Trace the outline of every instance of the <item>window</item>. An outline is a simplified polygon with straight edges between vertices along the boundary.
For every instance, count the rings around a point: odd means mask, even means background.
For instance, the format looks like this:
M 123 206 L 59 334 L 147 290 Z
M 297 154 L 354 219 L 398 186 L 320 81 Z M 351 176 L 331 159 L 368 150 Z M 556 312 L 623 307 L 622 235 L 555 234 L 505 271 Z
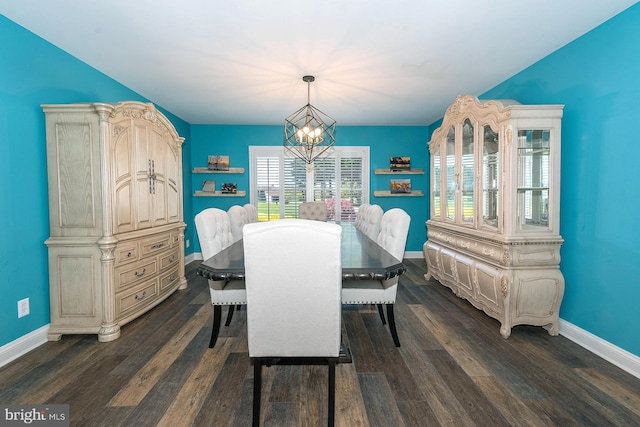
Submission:
M 307 166 L 305 162 L 288 154 L 283 146 L 249 146 L 250 163 L 250 202 L 258 207 L 259 221 L 265 221 L 283 218 L 297 218 L 299 204 L 306 201 L 322 201 L 327 204 L 329 221 L 350 222 L 355 221 L 356 208 L 364 203 L 368 203 L 369 191 L 369 147 L 334 147 L 332 153 L 315 160 L 312 165 Z

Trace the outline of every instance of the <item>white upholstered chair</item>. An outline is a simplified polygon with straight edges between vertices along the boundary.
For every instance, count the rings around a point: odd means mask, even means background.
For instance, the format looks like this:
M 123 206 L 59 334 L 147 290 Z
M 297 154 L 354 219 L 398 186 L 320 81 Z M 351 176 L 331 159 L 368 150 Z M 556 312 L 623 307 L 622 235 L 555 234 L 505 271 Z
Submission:
M 248 223 L 253 223 L 258 222 L 258 212 L 257 207 L 252 204 L 248 203 L 243 206 L 245 209 L 247 213 L 247 217 Z
M 195 216 L 195 224 L 202 253 L 205 260 L 213 256 L 233 243 L 233 238 L 228 214 L 223 210 L 215 208 L 207 208 Z M 221 318 L 222 306 L 228 306 L 228 312 L 225 326 L 230 326 L 235 306 L 246 304 L 246 294 L 244 281 L 240 280 L 224 281 L 217 281 L 209 280 L 209 285 L 211 301 L 214 308 L 213 327 L 209 347 L 214 348 L 219 333 Z
M 398 283 L 398 276 L 384 281 L 366 280 L 355 280 L 343 282 L 342 291 L 342 304 L 376 304 L 383 324 L 386 324 L 381 304 L 386 304 L 387 312 L 387 318 L 392 337 L 396 346 L 400 348 L 400 344 L 397 333 L 393 308 L 396 300 Z M 404 254 L 410 222 L 410 217 L 403 209 L 393 208 L 383 214 L 380 226 L 380 231 L 375 241 L 383 248 L 401 262 Z
M 364 214 L 361 215 L 361 219 L 360 224 L 355 226 L 371 239 L 376 241 L 380 230 L 380 226 L 382 218 L 384 212 L 380 206 L 376 204 L 372 205 L 369 205 L 365 210 Z
M 355 227 L 360 230 L 368 209 L 371 205 L 367 203 L 364 203 L 358 207 L 358 209 L 356 213 L 356 219 L 354 223 Z
M 261 382 L 262 366 L 274 364 L 329 364 L 329 376 L 328 421 L 333 426 L 335 406 L 335 365 L 338 359 L 341 341 L 341 227 L 335 224 L 296 219 L 285 219 L 277 221 L 246 224 L 244 231 L 245 276 L 247 296 L 248 351 L 254 366 L 253 426 L 259 425 L 260 417 Z
M 229 219 L 230 223 L 230 227 L 234 242 L 242 239 L 242 230 L 245 224 L 249 222 L 247 210 L 243 206 L 235 205 L 229 208 L 227 212 Z
M 327 221 L 327 207 L 326 203 L 322 202 L 302 202 L 299 207 L 299 218 L 320 221 Z

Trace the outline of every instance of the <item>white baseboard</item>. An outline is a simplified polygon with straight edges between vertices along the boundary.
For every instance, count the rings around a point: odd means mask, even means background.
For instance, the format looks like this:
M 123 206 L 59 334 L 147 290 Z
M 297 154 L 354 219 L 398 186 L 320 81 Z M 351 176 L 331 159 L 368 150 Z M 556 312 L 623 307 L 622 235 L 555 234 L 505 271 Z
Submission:
M 47 342 L 47 335 L 49 326 L 48 324 L 27 334 L 1 347 L 0 348 L 0 367 L 5 365 L 34 349 Z
M 411 259 L 416 259 L 423 258 L 424 256 L 423 252 L 421 251 L 406 251 L 404 255 L 404 258 Z
M 640 357 L 626 351 L 566 321 L 559 319 L 559 333 L 563 336 L 604 359 L 640 379 Z
M 200 253 L 194 253 L 187 255 L 185 258 L 185 265 L 195 260 L 202 260 L 202 254 Z

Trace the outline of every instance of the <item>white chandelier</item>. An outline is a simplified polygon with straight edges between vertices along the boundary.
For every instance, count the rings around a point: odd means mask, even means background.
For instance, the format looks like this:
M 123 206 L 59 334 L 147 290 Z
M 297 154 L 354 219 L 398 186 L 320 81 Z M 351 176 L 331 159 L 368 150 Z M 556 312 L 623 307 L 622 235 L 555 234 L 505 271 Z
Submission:
M 315 80 L 315 76 L 303 76 L 302 80 L 308 84 L 308 100 L 307 104 L 285 119 L 284 128 L 284 145 L 290 153 L 310 164 L 317 158 L 328 150 L 335 142 L 335 133 L 336 123 L 333 119 L 310 104 L 310 83 Z

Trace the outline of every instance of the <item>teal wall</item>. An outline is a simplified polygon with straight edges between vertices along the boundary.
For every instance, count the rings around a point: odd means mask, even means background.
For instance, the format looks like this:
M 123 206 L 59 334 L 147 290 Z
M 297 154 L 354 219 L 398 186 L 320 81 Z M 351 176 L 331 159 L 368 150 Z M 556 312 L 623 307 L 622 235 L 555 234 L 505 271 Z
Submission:
M 44 242 L 49 236 L 47 180 L 44 115 L 39 104 L 98 101 L 103 102 L 116 102 L 122 100 L 148 101 L 141 96 L 0 15 L 0 120 L 0 238 L 0 347 L 49 323 L 49 301 L 47 251 Z M 179 134 L 187 138 L 185 145 L 185 158 L 189 159 L 189 127 L 187 123 L 163 111 L 177 128 Z M 30 298 L 30 315 L 17 319 L 17 300 Z M 189 196 L 185 204 L 185 215 L 191 213 Z M 190 181 L 190 173 L 184 178 Z
M 336 132 L 336 146 L 370 146 L 370 188 L 370 203 L 378 204 L 385 210 L 398 206 L 408 212 L 412 219 L 407 244 L 407 251 L 421 251 L 426 238 L 425 222 L 428 210 L 428 151 L 427 146 L 428 130 L 427 126 L 405 127 L 384 126 L 376 127 L 362 127 L 350 126 L 342 127 L 338 125 Z M 198 125 L 192 125 L 191 130 L 192 141 L 191 162 L 194 167 L 206 167 L 207 155 L 230 155 L 230 167 L 245 167 L 245 174 L 193 174 L 191 193 L 201 188 L 203 179 L 214 179 L 218 188 L 222 182 L 236 182 L 239 189 L 248 191 L 246 197 L 195 197 L 193 201 L 194 214 L 208 207 L 215 207 L 226 210 L 234 204 L 242 205 L 249 202 L 249 146 L 263 145 L 280 146 L 283 140 L 283 126 Z M 390 156 L 411 156 L 412 167 L 425 169 L 425 175 L 410 175 L 402 176 L 412 180 L 412 188 L 424 190 L 424 197 L 373 197 L 373 190 L 388 190 L 390 175 L 373 175 L 374 168 L 388 168 Z M 195 253 L 200 251 L 196 234 L 193 246 Z
M 481 99 L 514 99 L 524 104 L 565 104 L 562 127 L 561 209 L 560 231 L 565 241 L 561 250 L 561 270 L 565 276 L 566 288 L 560 314 L 561 318 L 640 357 L 640 313 L 638 306 L 640 299 L 640 230 L 638 213 L 640 209 L 640 139 L 633 128 L 640 123 L 640 4 L 638 4 L 480 96 Z

